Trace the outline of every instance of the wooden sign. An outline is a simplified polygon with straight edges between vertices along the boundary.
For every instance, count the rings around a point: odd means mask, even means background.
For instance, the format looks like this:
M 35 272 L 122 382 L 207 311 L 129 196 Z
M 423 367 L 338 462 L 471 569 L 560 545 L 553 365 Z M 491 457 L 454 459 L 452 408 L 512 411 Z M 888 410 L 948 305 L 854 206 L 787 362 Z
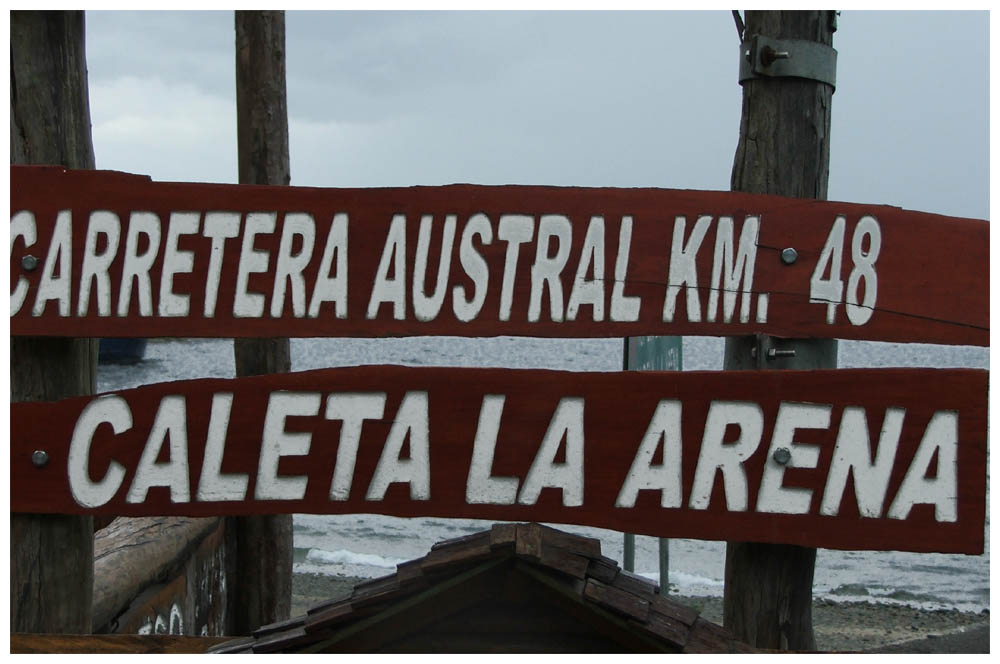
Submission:
M 367 366 L 225 380 L 211 379 L 160 384 L 105 395 L 45 403 L 11 403 L 11 509 L 16 512 L 194 516 L 277 513 L 370 513 L 574 523 L 658 536 L 788 543 L 814 547 L 982 553 L 984 545 L 987 371 L 914 369 L 741 372 L 645 372 L 583 373 L 536 370 L 414 368 Z
M 989 345 L 989 223 L 874 206 L 726 192 L 463 185 L 382 189 L 343 189 L 164 183 L 122 173 L 11 166 L 11 333 L 15 335 L 252 337 L 381 336 L 410 335 L 612 337 L 648 335 L 771 335 Z

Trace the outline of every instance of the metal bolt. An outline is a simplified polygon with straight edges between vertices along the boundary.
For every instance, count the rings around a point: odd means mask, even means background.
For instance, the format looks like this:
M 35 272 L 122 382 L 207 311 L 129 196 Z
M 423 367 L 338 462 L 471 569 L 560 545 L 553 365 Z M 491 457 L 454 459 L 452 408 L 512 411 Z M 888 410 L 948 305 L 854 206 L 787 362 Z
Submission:
M 762 66 L 769 67 L 775 60 L 782 59 L 790 59 L 790 53 L 786 51 L 776 51 L 769 46 L 765 46 L 761 51 L 760 56 Z
M 788 448 L 781 447 L 776 449 L 773 454 L 772 457 L 775 462 L 783 466 L 788 464 L 791 458 L 791 454 Z
M 797 251 L 793 248 L 789 247 L 782 250 L 781 254 L 781 258 L 782 262 L 788 265 L 794 264 L 797 260 Z
M 767 357 L 770 359 L 781 357 L 795 357 L 796 353 L 795 349 L 778 349 L 773 347 L 768 349 L 767 353 Z
M 36 269 L 38 264 L 38 259 L 32 255 L 29 254 L 22 257 L 21 263 L 24 270 L 28 271 L 32 271 Z
M 37 450 L 33 452 L 31 459 L 32 463 L 35 467 L 40 468 L 46 466 L 49 460 L 49 457 L 46 451 L 42 450 Z

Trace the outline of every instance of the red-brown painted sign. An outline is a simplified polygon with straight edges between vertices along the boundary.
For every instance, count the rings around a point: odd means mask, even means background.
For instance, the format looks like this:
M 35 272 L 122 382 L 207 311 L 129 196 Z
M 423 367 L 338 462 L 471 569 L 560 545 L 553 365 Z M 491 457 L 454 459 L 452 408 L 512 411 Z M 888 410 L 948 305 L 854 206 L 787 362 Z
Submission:
M 977 553 L 984 551 L 987 371 L 914 369 L 738 372 L 652 372 L 582 373 L 536 370 L 414 368 L 369 366 L 224 380 L 212 379 L 160 384 L 105 395 L 45 403 L 11 403 L 11 511 L 135 515 L 208 515 L 282 513 L 371 513 L 574 523 L 660 536 L 775 542 L 841 549 L 881 549 Z
M 16 335 L 257 337 L 278 336 L 524 335 L 529 336 L 745 335 L 759 332 L 788 337 L 821 337 L 989 345 L 988 223 L 875 206 L 724 192 L 463 185 L 382 189 L 342 189 L 165 183 L 122 173 L 11 166 L 11 333 Z

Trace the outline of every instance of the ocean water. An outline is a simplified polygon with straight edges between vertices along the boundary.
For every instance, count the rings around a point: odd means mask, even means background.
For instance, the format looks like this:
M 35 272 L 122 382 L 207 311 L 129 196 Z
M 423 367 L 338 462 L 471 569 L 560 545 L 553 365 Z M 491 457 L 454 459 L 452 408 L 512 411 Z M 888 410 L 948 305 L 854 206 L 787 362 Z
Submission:
M 543 368 L 581 371 L 620 371 L 623 345 L 621 339 L 448 338 L 416 337 L 384 339 L 293 339 L 291 343 L 293 371 L 366 364 Z M 989 516 L 987 512 L 985 554 L 977 555 L 818 550 L 813 595 L 836 601 L 856 600 L 977 611 L 989 608 Z M 422 518 L 407 519 L 377 515 L 294 515 L 295 571 L 373 577 L 392 573 L 397 563 L 424 555 L 435 542 L 489 528 L 490 522 L 460 519 Z M 98 377 L 98 391 L 105 392 L 172 380 L 234 376 L 232 341 L 224 339 L 150 339 L 145 361 L 130 367 L 101 365 Z M 840 341 L 839 367 L 958 367 L 989 368 L 989 348 Z M 670 592 L 721 597 L 723 590 L 725 542 L 670 539 Z M 685 337 L 683 349 L 684 370 L 721 370 L 724 340 L 707 337 Z M 560 524 L 561 529 L 601 539 L 603 553 L 619 561 L 623 560 L 623 534 L 603 529 Z M 657 539 L 639 535 L 636 539 L 636 572 L 658 581 Z

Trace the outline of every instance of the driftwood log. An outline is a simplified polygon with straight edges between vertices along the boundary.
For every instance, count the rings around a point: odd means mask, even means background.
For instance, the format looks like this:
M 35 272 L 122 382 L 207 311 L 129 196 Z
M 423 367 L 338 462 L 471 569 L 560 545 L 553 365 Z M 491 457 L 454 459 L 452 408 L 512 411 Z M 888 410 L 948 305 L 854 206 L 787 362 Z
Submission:
M 183 573 L 192 555 L 206 538 L 219 529 L 220 518 L 150 517 L 127 518 L 121 517 L 95 535 L 93 625 L 94 633 L 114 631 L 116 620 L 153 586 L 167 583 Z

